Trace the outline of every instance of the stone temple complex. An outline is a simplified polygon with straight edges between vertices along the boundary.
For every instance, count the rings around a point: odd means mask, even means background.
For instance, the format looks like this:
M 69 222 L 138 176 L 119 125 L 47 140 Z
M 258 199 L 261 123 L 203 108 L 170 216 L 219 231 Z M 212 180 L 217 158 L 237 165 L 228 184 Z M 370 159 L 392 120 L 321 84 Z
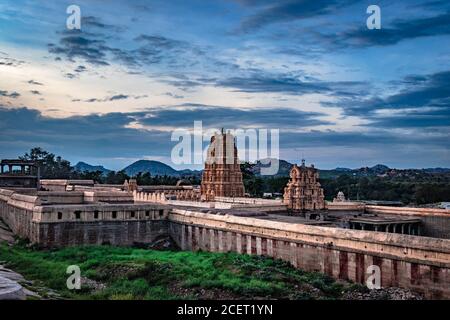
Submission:
M 304 164 L 293 166 L 283 199 L 265 199 L 245 197 L 243 184 L 233 136 L 222 132 L 212 138 L 201 186 L 189 185 L 182 181 L 174 186 L 140 186 L 135 179 L 119 185 L 96 184 L 93 180 L 41 180 L 31 187 L 26 181 L 36 181 L 35 171 L 19 167 L 31 164 L 10 160 L 5 162 L 0 189 L 0 226 L 4 224 L 16 236 L 28 240 L 36 246 L 47 248 L 80 245 L 104 245 L 149 247 L 168 237 L 182 250 L 224 252 L 266 256 L 284 260 L 305 271 L 319 271 L 334 278 L 366 284 L 368 267 L 378 266 L 381 274 L 381 286 L 407 288 L 423 294 L 426 298 L 450 299 L 450 210 L 444 209 L 381 206 L 359 201 L 344 200 L 345 196 L 341 193 L 334 202 L 324 201 L 324 194 L 319 183 L 317 170 Z M 223 154 L 227 147 L 231 149 L 231 153 Z M 22 186 L 17 181 L 25 181 Z
M 207 152 L 207 157 L 204 170 L 202 175 L 201 190 L 201 199 L 208 201 L 213 201 L 217 197 L 244 197 L 244 188 L 238 155 L 234 137 L 229 133 L 224 133 L 222 129 L 222 132 L 211 137 L 211 142 Z
M 294 165 L 290 172 L 290 180 L 284 190 L 284 201 L 288 208 L 289 209 L 294 211 L 319 210 L 325 209 L 324 193 L 318 180 L 319 178 L 319 174 L 317 170 L 314 166 L 308 167 L 305 164 L 305 160 L 302 160 L 301 166 Z

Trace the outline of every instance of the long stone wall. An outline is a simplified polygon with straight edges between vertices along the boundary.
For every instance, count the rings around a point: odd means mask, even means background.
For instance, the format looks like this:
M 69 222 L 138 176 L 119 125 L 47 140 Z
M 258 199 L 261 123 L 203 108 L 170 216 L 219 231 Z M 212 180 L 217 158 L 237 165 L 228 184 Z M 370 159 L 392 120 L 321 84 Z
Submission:
M 395 286 L 409 288 L 423 293 L 430 298 L 450 298 L 450 240 L 353 230 L 319 227 L 229 216 L 217 216 L 177 209 L 173 209 L 169 217 L 169 233 L 183 250 L 201 250 L 215 252 L 231 252 L 264 255 L 289 261 L 295 266 L 308 271 L 319 271 L 338 279 L 352 280 L 364 284 L 368 276 L 365 272 L 370 265 L 378 265 L 381 270 L 381 282 L 382 287 Z
M 369 266 L 376 265 L 381 269 L 382 287 L 395 286 L 409 288 L 423 293 L 430 298 L 441 298 L 450 299 L 450 240 L 397 234 L 304 225 L 225 215 L 216 215 L 181 209 L 159 203 L 111 204 L 100 203 L 86 204 L 43 204 L 41 200 L 43 196 L 19 194 L 13 191 L 0 189 L 0 216 L 18 236 L 29 239 L 34 243 L 46 247 L 91 244 L 132 245 L 138 243 L 149 243 L 161 236 L 171 236 L 183 250 L 202 250 L 214 252 L 232 252 L 264 255 L 289 261 L 295 266 L 308 271 L 319 271 L 338 279 L 347 279 L 363 284 L 367 277 L 366 271 Z M 449 218 L 443 214 L 424 214 L 429 218 Z M 52 192 L 51 196 L 52 202 L 56 194 Z

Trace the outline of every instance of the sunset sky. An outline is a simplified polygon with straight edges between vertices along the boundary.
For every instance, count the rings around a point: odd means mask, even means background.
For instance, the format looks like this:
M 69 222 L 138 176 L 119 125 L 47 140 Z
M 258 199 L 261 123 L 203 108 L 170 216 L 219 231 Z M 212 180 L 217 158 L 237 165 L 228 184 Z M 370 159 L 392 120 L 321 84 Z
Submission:
M 63 1 L 39 1 L 1 0 L 0 5 L 0 158 L 15 158 L 37 145 L 75 163 L 81 161 L 117 170 L 139 159 L 155 159 L 171 165 L 170 153 L 176 143 L 170 140 L 172 131 L 178 128 L 192 129 L 194 121 L 203 121 L 203 127 L 236 129 L 257 128 L 280 129 L 280 158 L 297 163 L 301 157 L 321 168 L 371 166 L 380 163 L 399 168 L 450 167 L 450 1 L 428 0 L 386 1 L 330 0 L 259 0 Z M 381 6 L 382 30 L 368 30 L 366 8 L 372 4 Z M 81 8 L 81 30 L 68 30 L 66 8 L 73 3 Z M 202 166 L 183 165 L 176 168 L 198 168 Z

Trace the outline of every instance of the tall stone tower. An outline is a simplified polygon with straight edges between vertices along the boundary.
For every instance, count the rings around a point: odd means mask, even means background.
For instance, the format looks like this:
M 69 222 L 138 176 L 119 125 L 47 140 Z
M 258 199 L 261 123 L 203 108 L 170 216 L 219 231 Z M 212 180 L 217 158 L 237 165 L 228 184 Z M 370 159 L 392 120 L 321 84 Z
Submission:
M 222 128 L 222 132 L 211 137 L 210 145 L 207 151 L 207 157 L 204 170 L 202 175 L 201 190 L 201 200 L 213 201 L 216 196 L 227 197 L 244 197 L 244 188 L 234 136 L 229 133 L 224 133 Z
M 312 166 L 307 168 L 303 159 L 300 167 L 295 164 L 290 171 L 290 180 L 284 190 L 284 203 L 287 204 L 288 208 L 294 211 L 319 210 L 325 208 L 324 194 L 320 184 L 318 181 L 319 177 L 318 171 Z

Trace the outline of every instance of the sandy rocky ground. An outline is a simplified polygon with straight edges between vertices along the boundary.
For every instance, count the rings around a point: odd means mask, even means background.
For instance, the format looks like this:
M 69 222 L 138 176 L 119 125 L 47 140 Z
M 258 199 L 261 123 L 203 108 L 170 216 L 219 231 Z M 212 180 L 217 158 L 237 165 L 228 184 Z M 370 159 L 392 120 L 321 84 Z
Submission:
M 0 261 L 0 300 L 15 300 L 38 299 L 49 299 L 53 300 L 62 298 L 59 294 L 51 289 L 38 286 L 31 281 L 27 280 L 21 275 L 11 270 L 4 267 L 5 261 Z M 395 288 L 384 288 L 379 290 L 370 290 L 367 292 L 349 292 L 344 294 L 343 299 L 346 300 L 423 300 L 422 296 L 407 289 Z M 239 297 L 234 297 L 221 294 L 207 294 L 204 289 L 200 289 L 194 295 L 193 292 L 177 292 L 181 295 L 188 294 L 195 296 L 199 299 L 239 299 Z M 12 233 L 6 225 L 0 219 L 0 242 L 7 241 L 11 246 L 15 240 Z M 82 285 L 90 288 L 95 291 L 104 289 L 107 285 L 82 277 L 81 281 Z M 168 246 L 165 241 L 156 245 L 154 249 L 164 249 Z M 321 297 L 318 291 L 316 299 Z M 319 290 L 315 288 L 310 288 L 311 291 Z M 184 291 L 180 287 L 178 291 Z
M 4 267 L 5 261 L 0 261 L 0 300 L 15 300 L 38 299 L 60 299 L 59 295 L 51 289 L 37 286 L 34 285 L 32 281 L 28 281 L 21 275 L 11 270 Z M 15 240 L 12 233 L 2 220 L 0 220 L 0 242 L 6 242 L 11 245 L 13 244 Z

